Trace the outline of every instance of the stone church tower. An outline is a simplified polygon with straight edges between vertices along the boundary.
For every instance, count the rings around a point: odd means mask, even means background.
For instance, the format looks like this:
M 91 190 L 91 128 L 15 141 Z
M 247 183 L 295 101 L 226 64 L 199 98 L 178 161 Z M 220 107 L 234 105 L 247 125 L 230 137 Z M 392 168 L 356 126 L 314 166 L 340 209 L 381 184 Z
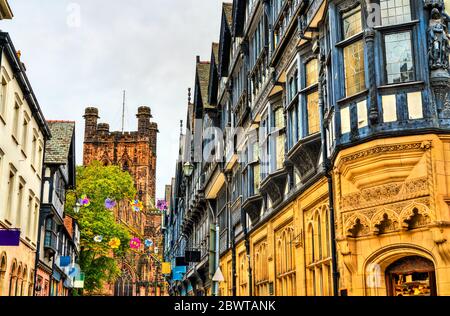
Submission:
M 103 123 L 98 123 L 99 113 L 97 108 L 90 107 L 85 109 L 85 128 L 83 158 L 83 165 L 88 165 L 95 160 L 107 165 L 117 165 L 131 174 L 134 180 L 138 196 L 136 197 L 146 205 L 144 212 L 137 213 L 132 210 L 128 201 L 119 202 L 116 213 L 116 219 L 127 225 L 131 232 L 142 240 L 150 239 L 156 243 L 160 240 L 161 216 L 153 215 L 149 212 L 155 205 L 157 142 L 158 127 L 156 123 L 151 121 L 152 117 L 150 107 L 143 106 L 138 109 L 137 117 L 138 125 L 137 131 L 130 132 L 110 131 L 109 124 Z M 143 253 L 141 258 L 129 258 L 129 263 L 124 263 L 122 277 L 110 290 L 110 295 L 128 296 L 141 295 L 149 295 L 149 291 L 148 282 L 154 282 L 153 276 L 157 267 L 148 260 L 149 256 Z M 149 249 L 144 249 L 147 254 Z

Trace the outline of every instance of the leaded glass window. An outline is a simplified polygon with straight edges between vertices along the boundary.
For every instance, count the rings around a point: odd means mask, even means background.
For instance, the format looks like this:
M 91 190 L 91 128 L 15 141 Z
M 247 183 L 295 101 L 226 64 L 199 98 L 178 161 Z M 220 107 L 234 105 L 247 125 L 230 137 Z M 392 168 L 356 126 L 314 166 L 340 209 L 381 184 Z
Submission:
M 382 25 L 389 25 L 403 23 L 411 21 L 411 11 L 410 0 L 380 0 L 381 18 Z
M 307 103 L 308 125 L 308 134 L 311 135 L 319 132 L 320 130 L 320 119 L 319 115 L 318 96 L 318 92 L 316 91 L 307 95 Z
M 317 59 L 313 59 L 307 63 L 305 67 L 306 67 L 306 86 L 308 87 L 318 82 L 318 63 Z
M 362 30 L 361 8 L 361 6 L 359 6 L 343 14 L 342 19 L 343 17 L 343 39 L 346 39 L 355 35 L 361 32 Z
M 399 33 L 387 34 L 384 38 L 385 42 L 386 62 L 386 68 L 387 80 L 389 84 L 406 82 L 414 80 L 414 66 L 411 43 L 411 34 L 409 31 Z
M 364 59 L 364 45 L 362 39 L 349 45 L 344 48 L 344 56 L 345 78 L 345 84 L 346 96 L 351 96 L 360 92 L 364 90 L 366 85 L 365 84 Z

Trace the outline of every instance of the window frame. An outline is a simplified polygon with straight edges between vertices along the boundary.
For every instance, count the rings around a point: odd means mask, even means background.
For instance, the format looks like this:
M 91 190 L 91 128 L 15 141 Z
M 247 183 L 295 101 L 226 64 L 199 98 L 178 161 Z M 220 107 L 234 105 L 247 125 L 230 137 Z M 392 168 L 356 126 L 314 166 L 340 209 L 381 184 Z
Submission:
M 383 85 L 388 86 L 400 84 L 411 84 L 416 82 L 422 80 L 420 70 L 421 66 L 420 59 L 417 52 L 420 50 L 417 45 L 418 39 L 419 15 L 417 5 L 413 1 L 409 0 L 411 19 L 407 22 L 383 25 L 381 19 L 381 10 L 379 18 L 380 24 L 374 27 L 376 31 L 377 35 L 376 43 L 379 48 L 382 62 L 381 61 L 382 68 L 380 72 L 381 76 L 381 81 Z M 385 35 L 398 33 L 410 31 L 411 52 L 414 70 L 414 79 L 409 81 L 397 83 L 388 83 L 387 62 L 386 54 Z M 374 3 L 381 7 L 380 0 L 374 0 Z

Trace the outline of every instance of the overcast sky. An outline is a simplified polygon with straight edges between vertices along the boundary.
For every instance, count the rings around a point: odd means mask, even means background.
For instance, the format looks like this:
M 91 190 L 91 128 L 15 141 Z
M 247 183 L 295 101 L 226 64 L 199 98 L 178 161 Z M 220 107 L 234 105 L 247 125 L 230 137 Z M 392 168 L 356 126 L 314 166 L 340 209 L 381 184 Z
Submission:
M 112 130 L 121 130 L 122 91 L 127 90 L 125 130 L 137 130 L 136 112 L 139 105 L 147 105 L 151 107 L 154 119 L 159 125 L 157 183 L 157 197 L 164 197 L 164 184 L 169 184 L 173 175 L 178 148 L 179 121 L 186 118 L 187 88 L 194 84 L 195 55 L 200 55 L 203 61 L 210 59 L 211 43 L 218 40 L 220 26 L 221 0 L 80 0 L 76 1 L 58 0 L 8 0 L 15 16 L 12 21 L 0 21 L 0 29 L 10 33 L 16 49 L 22 52 L 22 60 L 27 68 L 27 74 L 46 118 L 55 120 L 75 120 L 77 124 L 77 163 L 82 164 L 82 149 L 84 126 L 83 115 L 85 106 L 99 107 L 101 122 L 109 123 Z

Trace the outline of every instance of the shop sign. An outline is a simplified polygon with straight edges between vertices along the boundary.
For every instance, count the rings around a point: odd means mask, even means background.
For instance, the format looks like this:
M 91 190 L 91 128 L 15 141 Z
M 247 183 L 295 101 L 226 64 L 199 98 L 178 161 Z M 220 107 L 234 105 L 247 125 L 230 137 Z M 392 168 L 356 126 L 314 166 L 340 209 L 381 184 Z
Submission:
M 20 229 L 0 229 L 0 246 L 12 246 L 10 247 L 19 246 L 20 244 Z

